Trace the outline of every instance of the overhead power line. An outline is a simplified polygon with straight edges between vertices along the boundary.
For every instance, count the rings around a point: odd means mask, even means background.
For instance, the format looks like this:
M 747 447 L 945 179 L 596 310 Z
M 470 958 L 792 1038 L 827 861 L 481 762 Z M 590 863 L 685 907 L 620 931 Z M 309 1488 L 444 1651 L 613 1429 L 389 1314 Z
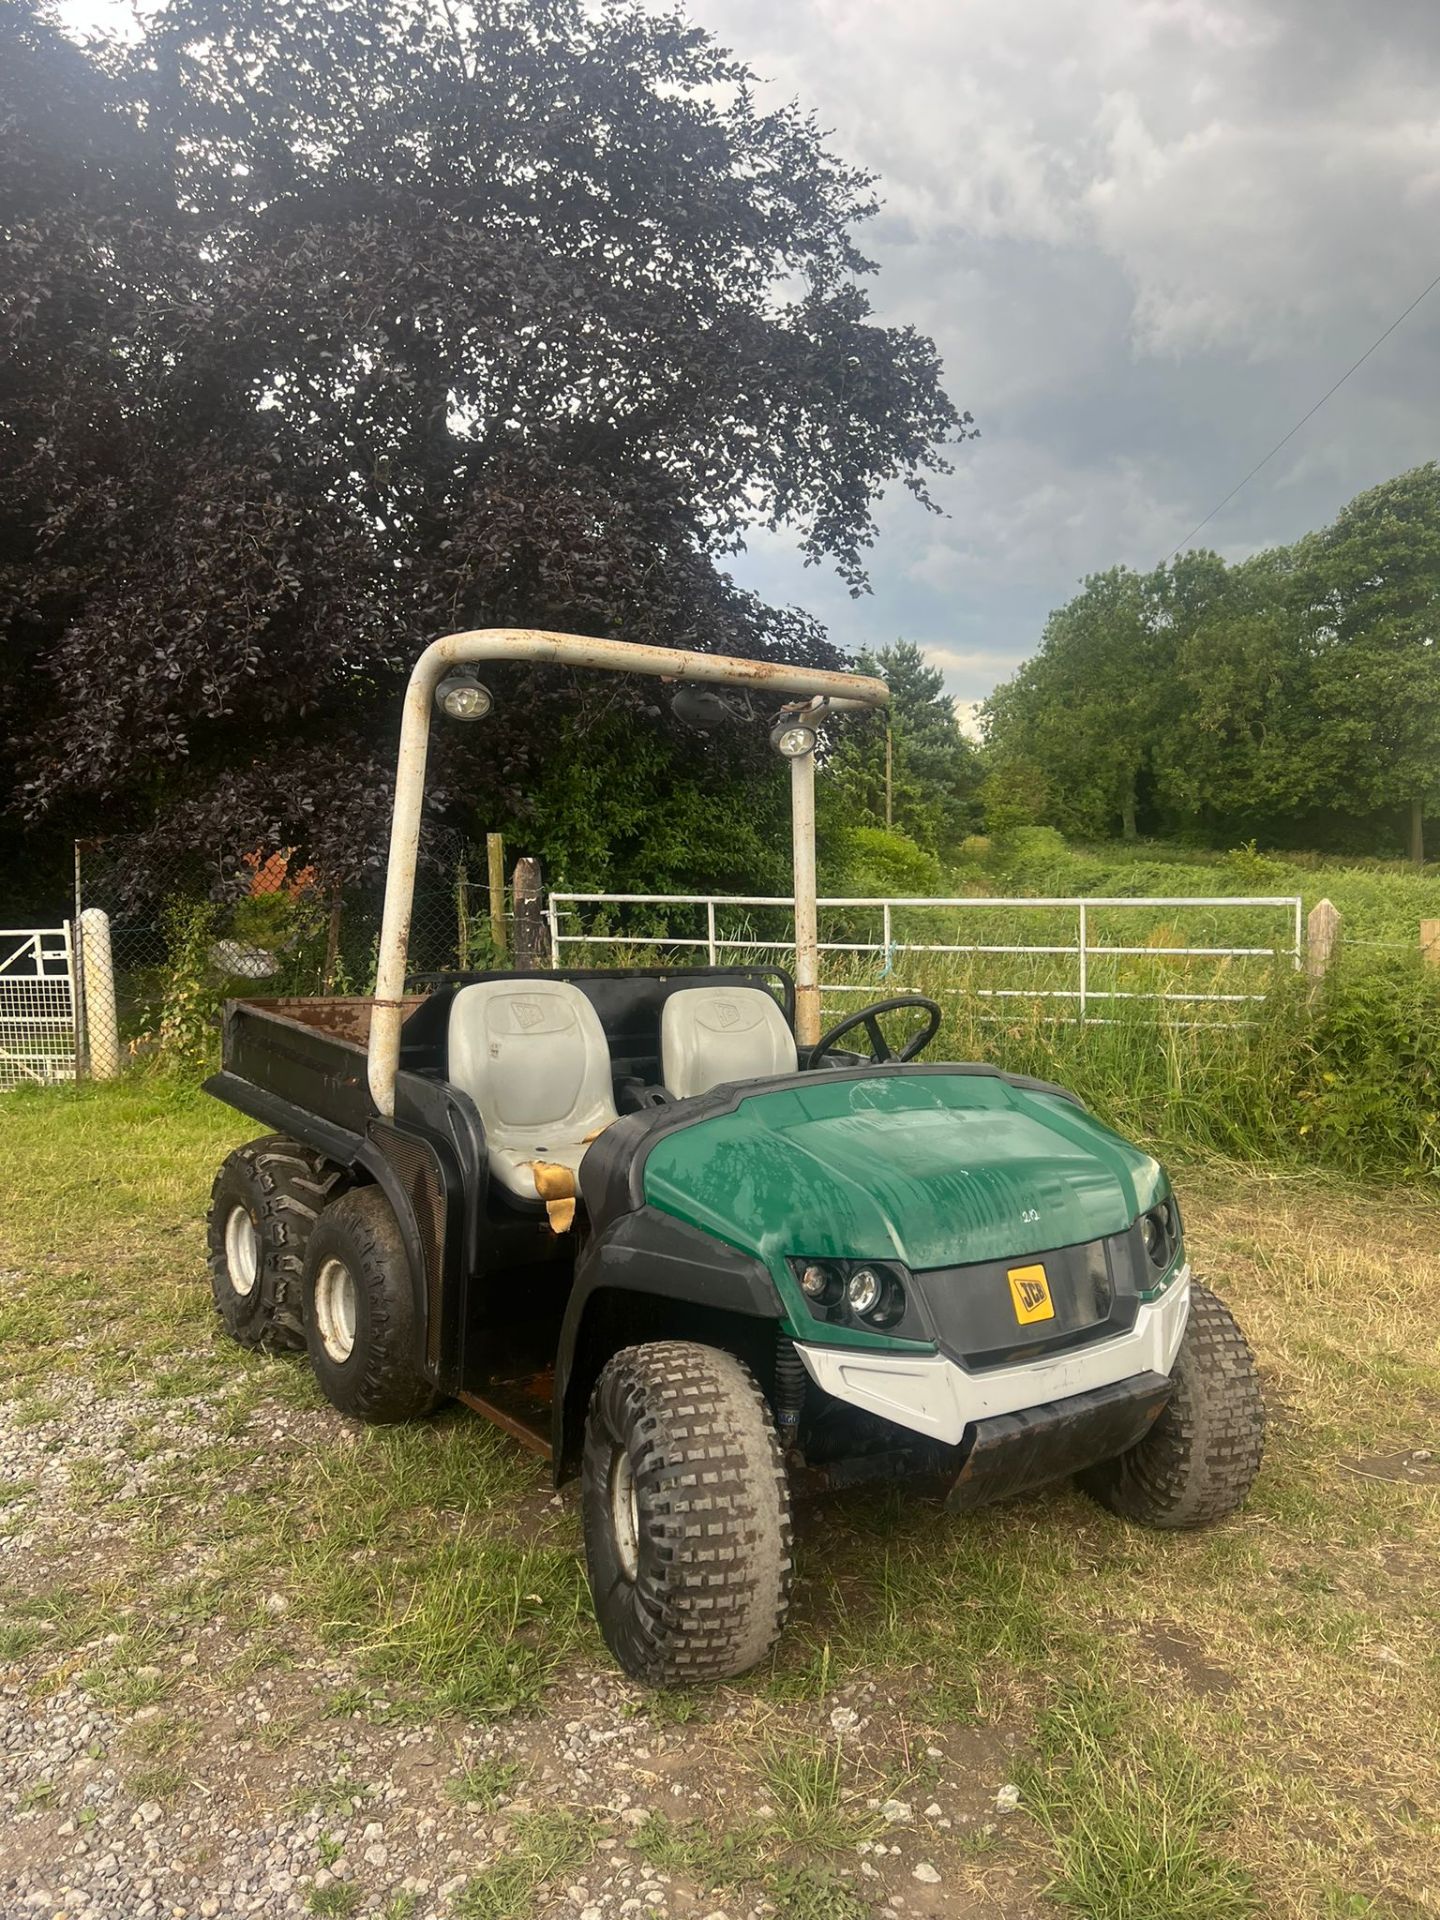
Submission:
M 1308 410 L 1301 418 L 1186 536 L 1171 551 L 1162 564 L 1166 565 L 1203 530 L 1302 428 L 1397 329 L 1440 283 L 1438 273 L 1384 331 Z

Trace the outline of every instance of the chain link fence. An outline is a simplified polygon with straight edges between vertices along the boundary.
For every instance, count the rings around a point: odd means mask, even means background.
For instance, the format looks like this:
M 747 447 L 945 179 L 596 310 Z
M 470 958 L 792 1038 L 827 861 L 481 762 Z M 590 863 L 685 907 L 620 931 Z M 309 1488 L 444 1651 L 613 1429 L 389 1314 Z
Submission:
M 119 836 L 76 847 L 74 913 L 82 1068 L 104 1078 L 132 1059 L 181 1043 L 196 1051 L 227 998 L 362 993 L 372 988 L 383 899 L 383 880 L 336 891 L 323 888 L 312 870 L 284 850 L 242 852 L 223 867 L 183 848 L 158 867 L 149 847 L 142 865 L 131 843 Z M 410 972 L 416 975 L 495 964 L 498 946 L 492 922 L 486 851 L 452 840 L 437 845 L 417 881 L 409 949 Z M 504 914 L 507 932 L 511 917 L 507 892 Z

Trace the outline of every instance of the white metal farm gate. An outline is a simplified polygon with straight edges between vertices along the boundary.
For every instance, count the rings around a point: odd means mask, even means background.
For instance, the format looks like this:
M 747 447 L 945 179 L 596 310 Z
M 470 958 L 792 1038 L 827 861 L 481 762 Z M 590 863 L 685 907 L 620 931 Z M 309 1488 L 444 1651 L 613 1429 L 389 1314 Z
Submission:
M 1304 906 L 1300 896 L 884 897 L 820 898 L 819 914 L 855 924 L 857 915 L 869 921 L 869 938 L 821 937 L 821 956 L 837 956 L 823 985 L 824 998 L 875 994 L 903 962 L 924 956 L 972 962 L 968 977 L 949 989 L 980 1000 L 1045 1003 L 1054 1018 L 1097 1022 L 1122 1002 L 1168 1003 L 1197 1023 L 1237 1017 L 1267 997 L 1266 967 L 1303 965 Z M 792 943 L 763 935 L 748 918 L 794 908 L 786 896 L 656 895 L 556 892 L 549 896 L 548 923 L 552 965 L 562 967 L 566 949 L 647 949 L 714 966 L 744 955 L 783 961 Z M 1203 924 L 1238 913 L 1256 935 L 1242 944 L 1204 938 Z M 1054 937 L 1036 942 L 1003 938 L 1018 917 L 1032 921 L 1039 914 L 1054 924 Z M 957 937 L 989 916 L 1001 922 L 1001 937 L 991 940 Z M 1192 938 L 1173 937 L 1187 915 L 1203 929 Z M 664 917 L 665 929 L 628 930 L 639 919 Z M 1024 961 L 1045 963 L 1030 979 L 1017 979 L 1016 968 Z M 870 971 L 863 983 L 833 977 L 841 971 Z M 977 984 L 976 959 L 988 970 L 991 984 Z M 924 937 L 926 919 L 939 938 Z
M 22 1084 L 51 1084 L 76 1078 L 76 998 L 74 957 L 69 925 L 47 929 L 0 930 L 0 1093 Z

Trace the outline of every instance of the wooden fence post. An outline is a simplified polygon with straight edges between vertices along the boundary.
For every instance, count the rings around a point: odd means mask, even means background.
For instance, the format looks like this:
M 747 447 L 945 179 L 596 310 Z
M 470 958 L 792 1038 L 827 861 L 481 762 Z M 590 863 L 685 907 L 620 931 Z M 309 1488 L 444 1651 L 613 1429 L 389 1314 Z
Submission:
M 490 922 L 495 967 L 504 968 L 507 962 L 507 934 L 506 923 L 503 837 L 497 833 L 488 833 L 486 837 L 487 851 Z
M 542 882 L 540 865 L 537 859 L 526 856 L 517 862 L 513 875 L 514 919 L 514 966 L 519 971 L 535 970 L 547 964 L 548 958 L 542 902 Z
M 1312 983 L 1319 984 L 1336 958 L 1340 938 L 1342 919 L 1341 912 L 1327 899 L 1320 900 L 1307 916 L 1306 967 Z
M 1428 965 L 1440 967 L 1440 919 L 1423 919 L 1420 923 L 1420 944 L 1422 957 Z

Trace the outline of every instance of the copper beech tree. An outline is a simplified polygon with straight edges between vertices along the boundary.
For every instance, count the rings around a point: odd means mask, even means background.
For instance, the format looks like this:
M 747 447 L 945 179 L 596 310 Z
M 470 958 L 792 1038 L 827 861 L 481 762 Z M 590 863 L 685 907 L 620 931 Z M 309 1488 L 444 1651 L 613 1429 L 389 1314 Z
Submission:
M 870 178 L 841 162 L 798 106 L 761 107 L 747 68 L 679 16 L 571 0 L 487 0 L 464 11 L 426 0 L 169 0 L 132 44 L 75 46 L 24 0 L 0 21 L 0 688 L 12 820 L 24 813 L 35 841 L 123 826 L 146 844 L 214 850 L 294 846 L 330 886 L 373 873 L 383 845 L 399 684 L 422 640 L 444 630 L 510 622 L 829 663 L 837 656 L 813 621 L 738 590 L 724 568 L 750 528 L 777 528 L 860 592 L 878 495 L 897 482 L 919 498 L 970 421 L 946 396 L 932 342 L 872 318 L 855 233 L 876 205 Z M 435 769 L 436 810 L 479 821 L 513 816 L 578 718 L 576 689 L 554 676 L 505 676 L 488 725 L 444 736 Z M 734 730 L 663 753 L 665 778 L 743 779 L 752 730 Z M 643 689 L 623 692 L 638 730 L 668 726 Z

